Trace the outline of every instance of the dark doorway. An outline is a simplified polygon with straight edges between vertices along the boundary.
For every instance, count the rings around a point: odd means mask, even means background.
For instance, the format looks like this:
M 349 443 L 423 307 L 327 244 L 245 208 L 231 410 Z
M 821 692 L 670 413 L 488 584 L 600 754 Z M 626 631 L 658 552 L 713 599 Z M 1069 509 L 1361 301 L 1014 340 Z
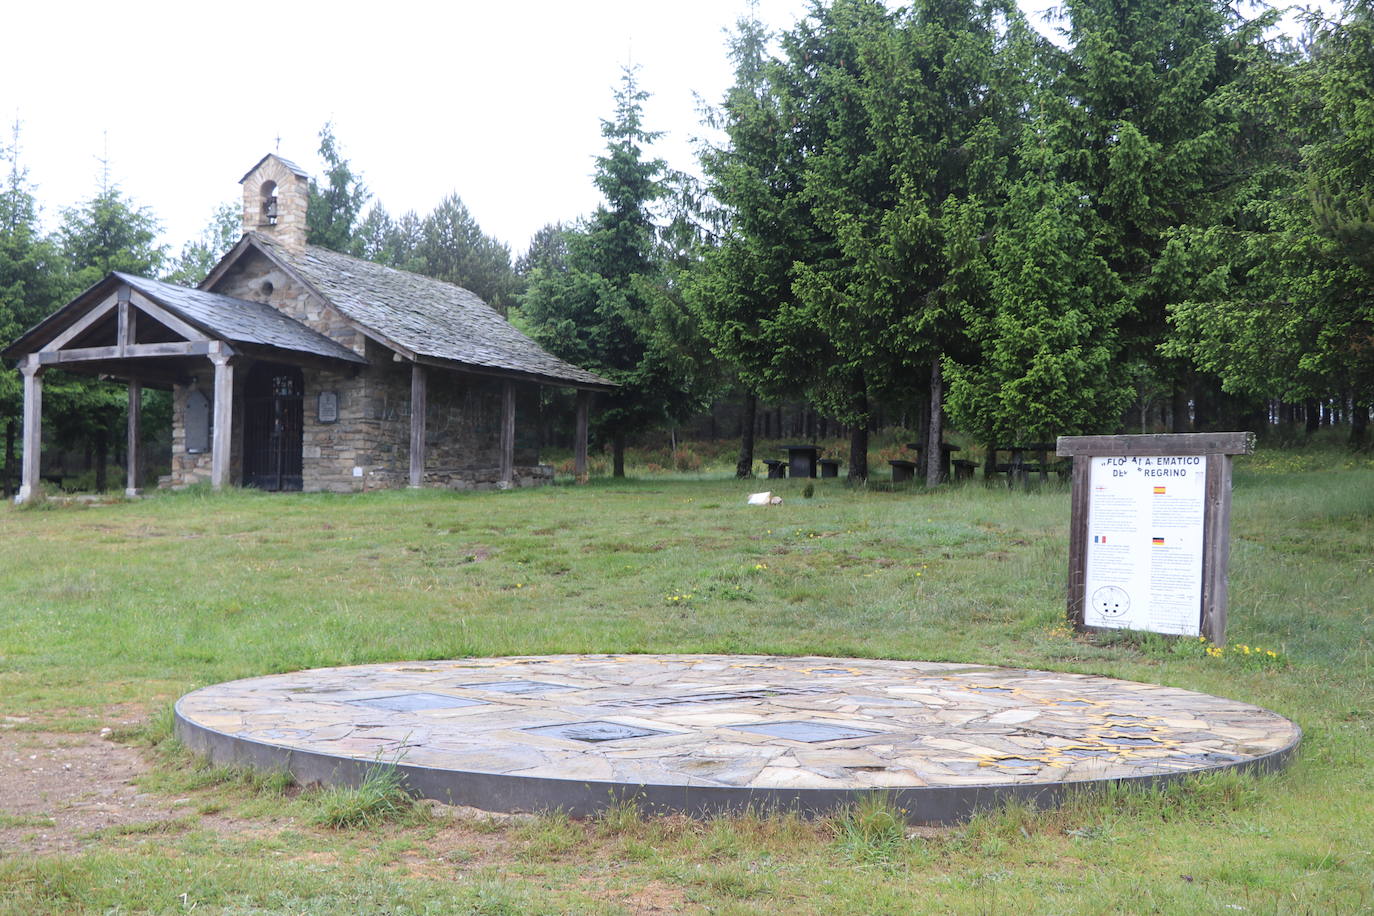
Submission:
M 249 371 L 245 384 L 244 485 L 274 491 L 300 491 L 303 485 L 302 471 L 303 376 L 299 368 L 260 362 Z

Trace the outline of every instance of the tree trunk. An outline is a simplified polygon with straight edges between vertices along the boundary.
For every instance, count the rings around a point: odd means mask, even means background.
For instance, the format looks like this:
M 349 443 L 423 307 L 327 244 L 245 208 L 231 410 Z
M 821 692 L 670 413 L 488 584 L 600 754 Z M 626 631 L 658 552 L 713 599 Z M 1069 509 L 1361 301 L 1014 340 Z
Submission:
M 858 373 L 855 381 L 852 404 L 854 420 L 850 427 L 850 443 L 847 479 L 852 482 L 866 482 L 868 475 L 868 444 L 869 446 L 866 386 L 862 373 Z
M 736 477 L 742 479 L 753 477 L 752 468 L 754 457 L 755 431 L 755 417 L 757 410 L 757 396 L 751 393 L 746 397 L 743 409 L 744 413 L 741 425 L 742 430 L 739 453 L 736 466 Z
M 868 475 L 868 462 L 867 457 L 869 440 L 867 423 L 856 422 L 850 427 L 849 442 L 849 467 L 847 475 L 848 480 L 854 482 L 865 482 Z
M 944 473 L 943 434 L 943 383 L 941 365 L 941 357 L 937 354 L 931 363 L 929 417 L 926 442 L 926 461 L 925 476 L 928 487 L 937 486 L 943 482 Z
M 1351 412 L 1349 445 L 1353 448 L 1361 450 L 1365 449 L 1367 444 L 1367 432 L 1369 417 L 1369 404 L 1355 398 Z
M 996 460 L 997 455 L 995 442 L 989 442 L 986 447 L 986 451 L 983 471 L 985 484 L 991 484 L 995 479 L 997 473 Z
M 625 475 L 624 460 L 626 441 L 626 437 L 623 429 L 615 429 L 612 438 L 613 460 L 613 477 L 622 479 Z
M 1172 427 L 1171 432 L 1178 433 L 1192 432 L 1189 405 L 1189 393 L 1187 383 L 1180 381 L 1175 383 L 1172 392 Z
M 1304 399 L 1303 408 L 1305 416 L 1305 432 L 1309 435 L 1315 434 L 1320 428 L 1320 422 L 1321 414 L 1319 402 L 1314 398 Z
M 97 492 L 104 492 L 107 488 L 107 470 L 108 450 L 107 437 L 105 429 L 99 429 L 96 434 L 95 450 L 96 456 L 96 474 L 95 487 Z

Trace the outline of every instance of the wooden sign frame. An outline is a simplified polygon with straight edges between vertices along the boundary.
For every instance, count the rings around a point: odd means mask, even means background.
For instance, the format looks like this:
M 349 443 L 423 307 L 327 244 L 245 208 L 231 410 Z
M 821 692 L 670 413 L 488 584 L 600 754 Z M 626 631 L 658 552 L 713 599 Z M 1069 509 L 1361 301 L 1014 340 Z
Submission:
M 1255 435 L 1249 432 L 1061 437 L 1057 440 L 1057 456 L 1073 458 L 1067 611 L 1068 620 L 1078 631 L 1106 629 L 1085 625 L 1085 587 L 1087 583 L 1087 567 L 1092 457 L 1204 456 L 1206 468 L 1206 488 L 1204 500 L 1200 633 L 1216 645 L 1225 644 L 1228 597 L 1229 534 L 1232 466 L 1232 455 L 1254 453 Z

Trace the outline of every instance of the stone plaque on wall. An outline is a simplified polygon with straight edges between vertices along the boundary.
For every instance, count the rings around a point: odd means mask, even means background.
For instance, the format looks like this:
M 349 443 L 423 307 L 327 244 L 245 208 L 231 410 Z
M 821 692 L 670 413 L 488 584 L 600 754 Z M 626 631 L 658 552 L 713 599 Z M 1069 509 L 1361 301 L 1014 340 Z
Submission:
M 320 391 L 318 396 L 317 413 L 318 422 L 323 424 L 338 422 L 338 392 L 331 390 Z
M 210 402 L 206 395 L 198 389 L 193 389 L 188 396 L 185 417 L 186 453 L 195 454 L 207 452 L 210 447 Z

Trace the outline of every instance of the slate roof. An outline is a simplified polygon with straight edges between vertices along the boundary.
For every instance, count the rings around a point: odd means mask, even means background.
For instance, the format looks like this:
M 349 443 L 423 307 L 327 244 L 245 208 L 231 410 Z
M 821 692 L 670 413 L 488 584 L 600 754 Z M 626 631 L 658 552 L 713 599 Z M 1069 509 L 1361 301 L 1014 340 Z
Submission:
M 151 299 L 212 336 L 232 342 L 255 344 L 308 353 L 363 364 L 367 361 L 354 352 L 320 333 L 278 311 L 269 305 L 139 277 L 114 271 L 114 275 Z
M 479 368 L 502 370 L 582 387 L 610 389 L 616 384 L 552 355 L 512 325 L 475 294 L 453 284 L 369 262 L 315 246 L 307 246 L 303 252 L 293 252 L 263 234 L 250 233 L 251 240 L 273 258 L 295 272 L 346 317 L 390 345 L 417 356 L 449 361 Z
M 126 283 L 160 306 L 215 339 L 311 354 L 366 365 L 365 359 L 342 345 L 264 304 L 176 285 L 119 272 L 112 272 L 99 282 L 62 308 L 30 329 L 3 351 L 3 356 L 16 358 L 38 350 L 97 302 L 110 294 L 111 288 L 118 283 Z
M 270 158 L 274 158 L 284 166 L 298 176 L 305 178 L 309 178 L 309 174 L 297 164 L 274 153 L 269 153 L 261 159 L 249 170 L 244 175 L 239 182 L 241 184 L 265 162 Z

